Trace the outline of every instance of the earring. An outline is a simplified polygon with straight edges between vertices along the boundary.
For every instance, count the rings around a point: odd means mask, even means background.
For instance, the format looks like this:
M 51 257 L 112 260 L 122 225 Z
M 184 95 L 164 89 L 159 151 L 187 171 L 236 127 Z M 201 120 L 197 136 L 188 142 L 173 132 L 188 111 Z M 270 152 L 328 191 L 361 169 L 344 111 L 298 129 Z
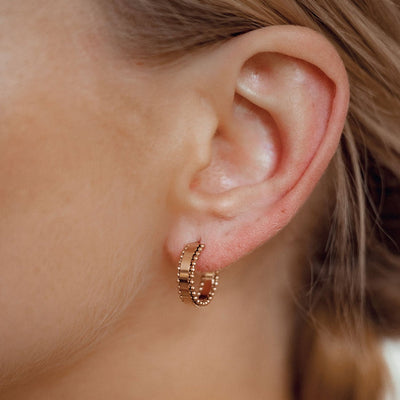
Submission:
M 219 271 L 203 273 L 200 278 L 199 290 L 197 292 L 194 285 L 195 283 L 195 271 L 196 263 L 205 245 L 198 242 L 186 244 L 181 254 L 178 267 L 178 291 L 180 299 L 184 302 L 193 304 L 196 306 L 207 306 L 214 297 L 218 284 L 219 278 Z

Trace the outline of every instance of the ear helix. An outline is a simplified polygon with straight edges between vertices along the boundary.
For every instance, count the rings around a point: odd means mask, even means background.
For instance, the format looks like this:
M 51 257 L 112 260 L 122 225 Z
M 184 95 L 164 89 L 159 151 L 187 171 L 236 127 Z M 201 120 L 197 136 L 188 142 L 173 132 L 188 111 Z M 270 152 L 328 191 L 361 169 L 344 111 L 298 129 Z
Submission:
M 181 254 L 178 267 L 177 279 L 179 296 L 182 302 L 192 304 L 198 307 L 208 305 L 214 297 L 219 281 L 219 271 L 203 273 L 200 278 L 199 290 L 195 290 L 195 271 L 196 263 L 205 245 L 198 242 L 186 244 Z

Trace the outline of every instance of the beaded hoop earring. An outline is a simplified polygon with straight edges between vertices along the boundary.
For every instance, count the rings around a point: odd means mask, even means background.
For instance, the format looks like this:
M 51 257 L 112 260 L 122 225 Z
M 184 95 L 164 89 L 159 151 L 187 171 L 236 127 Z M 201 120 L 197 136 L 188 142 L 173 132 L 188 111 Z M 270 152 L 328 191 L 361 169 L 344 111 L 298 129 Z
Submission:
M 195 288 L 195 271 L 196 263 L 205 245 L 198 242 L 186 244 L 181 254 L 178 267 L 178 278 L 177 280 L 179 297 L 183 302 L 193 304 L 196 306 L 207 306 L 214 297 L 218 285 L 219 277 L 219 271 L 203 273 L 200 278 L 200 283 L 198 291 Z

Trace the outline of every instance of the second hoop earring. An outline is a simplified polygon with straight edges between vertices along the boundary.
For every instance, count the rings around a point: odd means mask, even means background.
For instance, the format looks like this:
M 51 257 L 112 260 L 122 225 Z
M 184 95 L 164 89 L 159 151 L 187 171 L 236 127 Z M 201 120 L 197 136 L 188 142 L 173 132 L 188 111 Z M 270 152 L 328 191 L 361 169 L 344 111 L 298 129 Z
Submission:
M 177 280 L 178 284 L 178 293 L 181 300 L 186 303 L 190 303 L 198 307 L 208 305 L 214 297 L 219 281 L 219 271 L 202 273 L 201 275 L 198 291 L 195 287 L 195 273 L 196 263 L 205 245 L 198 242 L 190 243 L 185 246 L 180 257 L 178 268 L 178 276 Z

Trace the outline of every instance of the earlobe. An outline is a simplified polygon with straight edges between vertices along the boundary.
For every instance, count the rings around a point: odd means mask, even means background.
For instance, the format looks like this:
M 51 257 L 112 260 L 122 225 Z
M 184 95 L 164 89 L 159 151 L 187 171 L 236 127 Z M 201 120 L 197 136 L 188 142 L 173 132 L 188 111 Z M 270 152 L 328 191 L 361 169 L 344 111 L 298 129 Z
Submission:
M 227 52 L 234 51 L 228 62 L 216 55 L 221 71 L 231 68 L 230 73 L 220 75 L 220 84 L 233 88 L 234 96 L 227 98 L 229 91 L 221 91 L 221 98 L 212 93 L 219 103 L 218 111 L 219 127 L 208 144 L 210 157 L 210 164 L 195 173 L 187 189 L 188 208 L 178 216 L 168 239 L 167 248 L 173 258 L 178 255 L 185 242 L 201 240 L 207 245 L 199 267 L 205 270 L 217 270 L 235 261 L 267 240 L 288 223 L 307 198 L 322 175 L 337 147 L 343 127 L 348 105 L 348 88 L 347 77 L 341 60 L 327 40 L 310 30 L 298 27 L 275 27 L 272 32 L 266 29 L 244 35 L 239 41 L 227 44 Z M 301 49 L 303 45 L 303 51 L 307 56 L 301 58 Z M 313 51 L 320 52 L 309 55 Z

